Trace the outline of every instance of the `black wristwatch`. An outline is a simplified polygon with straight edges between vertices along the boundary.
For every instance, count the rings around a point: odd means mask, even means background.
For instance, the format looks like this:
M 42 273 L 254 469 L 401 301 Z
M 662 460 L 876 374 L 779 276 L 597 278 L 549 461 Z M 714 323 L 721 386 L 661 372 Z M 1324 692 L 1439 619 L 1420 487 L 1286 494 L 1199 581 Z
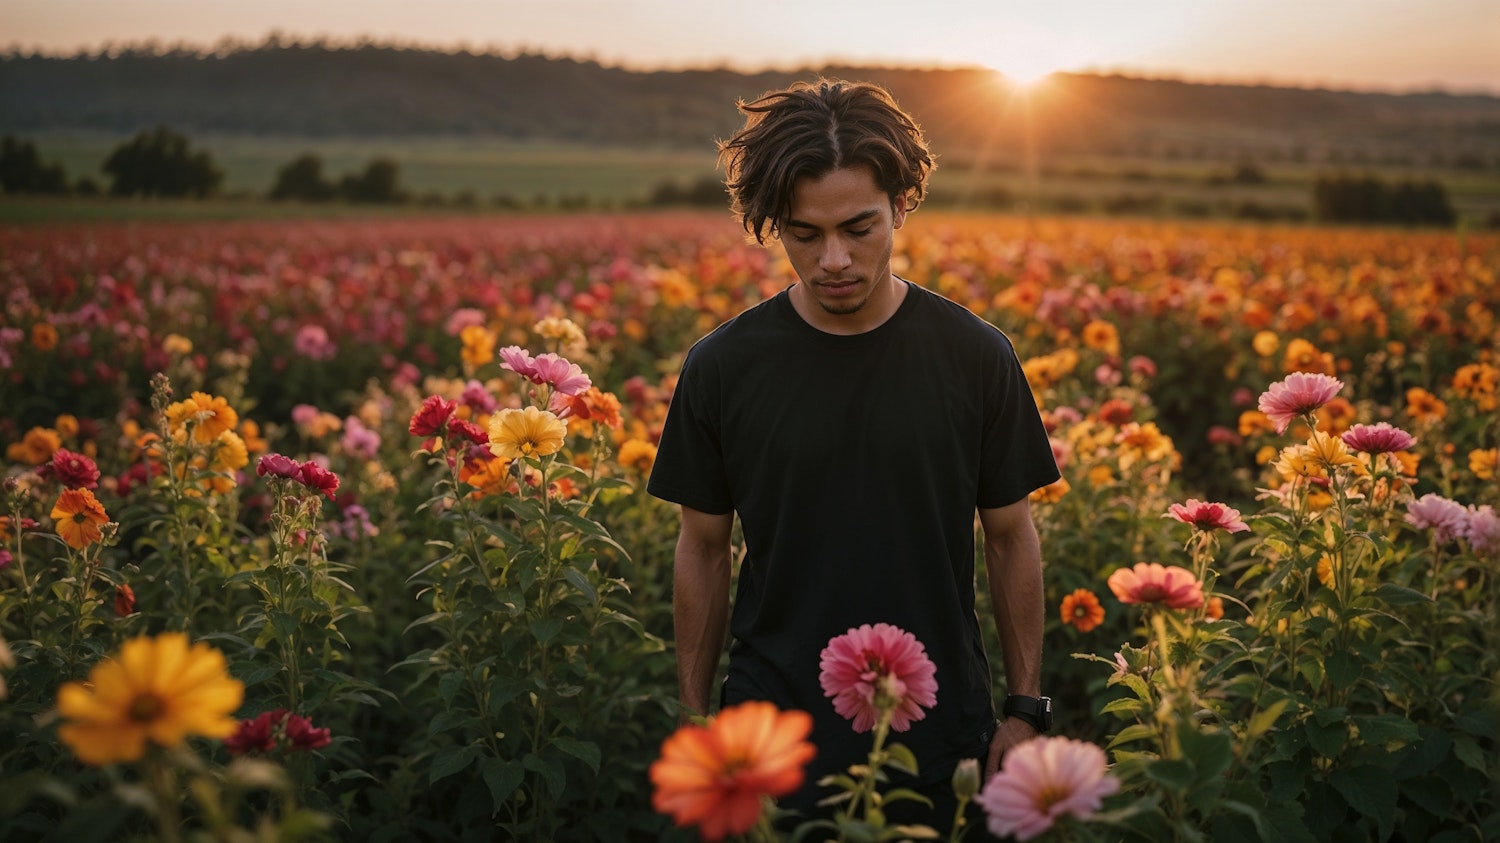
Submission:
M 1047 733 L 1053 725 L 1052 701 L 1049 696 L 1036 697 L 1021 695 L 1007 695 L 1002 710 L 1007 717 L 1015 717 L 1029 724 L 1039 733 Z

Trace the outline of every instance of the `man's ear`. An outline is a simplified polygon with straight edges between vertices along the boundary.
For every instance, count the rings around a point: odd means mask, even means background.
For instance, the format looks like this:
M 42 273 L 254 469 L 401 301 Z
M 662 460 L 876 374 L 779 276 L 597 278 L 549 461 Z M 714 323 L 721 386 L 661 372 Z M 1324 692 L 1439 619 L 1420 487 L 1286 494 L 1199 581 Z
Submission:
M 909 209 L 909 201 L 907 196 L 903 194 L 897 197 L 893 202 L 893 229 L 900 229 L 904 223 Z

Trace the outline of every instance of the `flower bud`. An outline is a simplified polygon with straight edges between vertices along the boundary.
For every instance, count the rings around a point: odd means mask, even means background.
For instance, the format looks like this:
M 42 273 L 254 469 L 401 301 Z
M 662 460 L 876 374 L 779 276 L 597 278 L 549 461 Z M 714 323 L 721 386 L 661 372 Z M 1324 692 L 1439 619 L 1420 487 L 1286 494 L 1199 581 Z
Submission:
M 954 793 L 960 800 L 972 798 L 978 791 L 980 786 L 980 779 L 978 759 L 968 758 L 959 762 L 953 774 L 952 785 Z

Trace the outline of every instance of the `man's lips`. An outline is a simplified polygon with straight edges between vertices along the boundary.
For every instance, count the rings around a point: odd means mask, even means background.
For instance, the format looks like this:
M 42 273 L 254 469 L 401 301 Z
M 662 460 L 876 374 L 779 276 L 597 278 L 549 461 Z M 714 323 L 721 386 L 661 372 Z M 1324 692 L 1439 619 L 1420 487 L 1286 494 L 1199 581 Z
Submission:
M 860 282 L 856 279 L 847 279 L 849 280 L 827 281 L 823 281 L 818 283 L 819 288 L 828 293 L 835 295 L 842 295 L 851 293 L 857 289 Z

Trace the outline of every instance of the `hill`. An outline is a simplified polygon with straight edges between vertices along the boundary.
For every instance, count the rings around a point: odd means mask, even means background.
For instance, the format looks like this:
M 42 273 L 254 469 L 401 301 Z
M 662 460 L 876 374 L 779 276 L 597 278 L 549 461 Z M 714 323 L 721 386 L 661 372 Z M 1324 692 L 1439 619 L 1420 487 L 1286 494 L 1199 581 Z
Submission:
M 271 40 L 261 46 L 217 52 L 133 48 L 110 54 L 0 56 L 0 131 L 15 133 L 77 132 L 122 135 L 162 123 L 191 134 L 264 137 L 353 138 L 465 137 L 614 146 L 701 149 L 739 124 L 733 102 L 816 74 L 881 82 L 918 118 L 945 154 L 1018 157 L 1028 140 L 1041 151 L 1132 156 L 1374 163 L 1478 162 L 1479 167 L 1500 166 L 1500 97 L 1442 93 L 1397 94 L 1217 84 L 1082 74 L 1057 74 L 1027 99 L 990 70 L 835 67 L 744 73 L 727 70 L 635 71 L 572 58 L 446 52 L 376 44 L 344 46 Z

